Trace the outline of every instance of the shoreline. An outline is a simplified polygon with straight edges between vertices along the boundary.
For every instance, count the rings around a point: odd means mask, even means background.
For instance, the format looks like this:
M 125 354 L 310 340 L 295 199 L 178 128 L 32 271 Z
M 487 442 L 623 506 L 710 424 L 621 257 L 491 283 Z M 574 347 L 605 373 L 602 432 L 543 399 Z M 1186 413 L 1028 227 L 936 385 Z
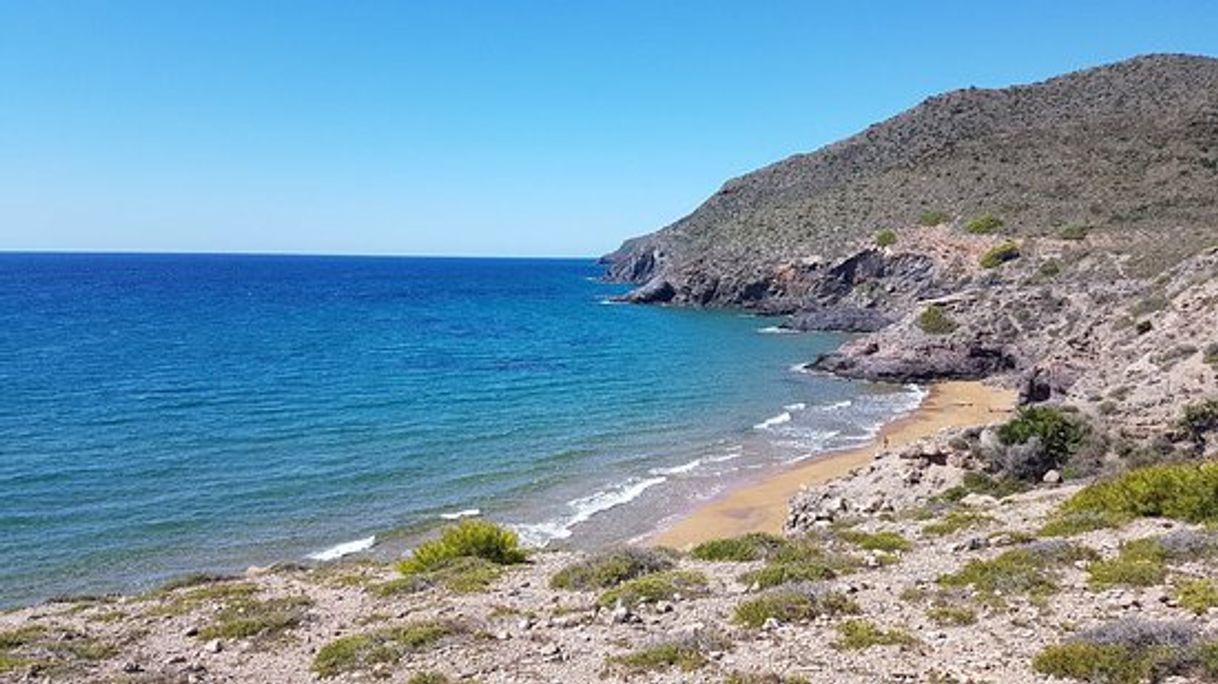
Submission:
M 684 550 L 704 541 L 754 532 L 781 533 L 787 516 L 789 500 L 804 486 L 820 484 L 839 477 L 871 461 L 880 450 L 900 447 L 950 427 L 962 427 L 992 422 L 1014 410 L 1017 392 L 974 381 L 949 381 L 927 385 L 928 394 L 917 408 L 884 424 L 874 438 L 863 445 L 824 453 L 750 481 L 742 481 L 683 515 L 676 522 L 643 535 L 637 542 L 645 546 L 666 546 Z

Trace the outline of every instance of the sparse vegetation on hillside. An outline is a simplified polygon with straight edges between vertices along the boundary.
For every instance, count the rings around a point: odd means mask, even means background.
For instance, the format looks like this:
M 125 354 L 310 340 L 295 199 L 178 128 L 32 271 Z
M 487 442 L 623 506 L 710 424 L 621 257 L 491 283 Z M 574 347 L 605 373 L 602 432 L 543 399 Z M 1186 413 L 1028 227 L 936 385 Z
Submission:
M 1065 240 L 1076 241 L 1082 240 L 1086 238 L 1090 230 L 1085 226 L 1075 224 L 1071 224 L 1063 227 L 1059 230 L 1057 235 L 1059 239 Z
M 314 658 L 313 670 L 321 678 L 333 677 L 344 673 L 369 669 L 378 664 L 394 664 L 409 652 L 429 647 L 444 638 L 460 633 L 461 629 L 453 623 L 424 621 L 341 637 L 321 647 Z
M 973 219 L 965 224 L 965 231 L 971 234 L 980 235 L 987 235 L 995 232 L 1004 225 L 1003 220 L 991 214 L 984 214 Z
M 550 578 L 550 586 L 557 589 L 578 590 L 607 589 L 639 577 L 668 570 L 674 566 L 673 554 L 664 550 L 628 547 L 600 553 L 568 565 Z
M 950 215 L 945 212 L 939 211 L 925 211 L 919 217 L 919 224 L 923 226 L 930 227 L 941 225 L 950 221 L 951 219 Z
M 879 232 L 875 236 L 875 244 L 881 248 L 890 246 L 896 243 L 898 238 L 896 232 L 890 229 L 886 229 Z
M 1081 490 L 1063 504 L 1042 530 L 1042 534 L 1067 534 L 1113 526 L 1140 517 L 1165 517 L 1196 523 L 1218 523 L 1218 462 L 1163 464 L 1137 469 L 1116 477 L 1097 482 Z
M 1017 243 L 1009 241 L 991 248 L 980 258 L 980 264 L 983 268 L 990 269 L 996 268 L 1012 260 L 1019 258 L 1020 254 L 1020 249 Z
M 750 533 L 736 537 L 711 540 L 697 545 L 690 552 L 691 556 L 700 560 L 742 562 L 761 560 L 771 557 L 788 546 L 790 542 L 785 538 L 767 533 Z
M 941 305 L 933 304 L 924 309 L 917 319 L 917 325 L 924 332 L 930 335 L 943 335 L 950 334 L 958 328 L 959 324 L 949 316 Z

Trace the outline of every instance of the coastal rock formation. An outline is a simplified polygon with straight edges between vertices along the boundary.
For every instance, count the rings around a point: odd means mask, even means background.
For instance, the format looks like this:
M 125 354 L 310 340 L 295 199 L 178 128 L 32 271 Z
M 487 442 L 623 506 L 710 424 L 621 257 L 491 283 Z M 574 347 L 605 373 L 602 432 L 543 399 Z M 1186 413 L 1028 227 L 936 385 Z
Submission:
M 970 88 L 941 95 L 841 142 L 772 165 L 730 181 L 692 214 L 653 234 L 632 239 L 604 258 L 609 278 L 639 285 L 623 299 L 643 303 L 742 307 L 769 314 L 788 314 L 787 328 L 870 333 L 811 363 L 812 368 L 848 377 L 897 382 L 958 378 L 995 378 L 1019 387 L 1025 401 L 1067 401 L 1139 438 L 1175 419 L 1183 405 L 1218 392 L 1218 305 L 1213 297 L 1218 218 L 1218 59 L 1180 55 L 1149 55 L 1028 85 L 992 90 Z

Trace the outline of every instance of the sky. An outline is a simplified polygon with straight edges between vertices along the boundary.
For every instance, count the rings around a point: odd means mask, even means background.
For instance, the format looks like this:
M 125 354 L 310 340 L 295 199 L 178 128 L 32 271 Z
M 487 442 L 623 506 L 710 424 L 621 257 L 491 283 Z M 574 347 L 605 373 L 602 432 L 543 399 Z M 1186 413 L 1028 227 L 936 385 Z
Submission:
M 655 2 L 546 2 L 227 0 L 0 0 L 0 250 L 40 250 L 591 256 L 613 250 L 622 239 L 656 229 L 687 214 L 732 176 L 847 136 L 947 89 L 1009 86 L 1149 52 L 1186 52 L 1218 56 L 1218 1 L 888 2 Z

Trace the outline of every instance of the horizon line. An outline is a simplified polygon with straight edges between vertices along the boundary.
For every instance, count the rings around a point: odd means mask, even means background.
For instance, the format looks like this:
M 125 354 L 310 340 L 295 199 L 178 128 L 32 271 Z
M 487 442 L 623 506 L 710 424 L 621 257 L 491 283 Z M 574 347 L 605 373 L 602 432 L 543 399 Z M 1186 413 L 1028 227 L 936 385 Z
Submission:
M 209 250 L 194 251 L 188 250 L 91 249 L 52 249 L 0 248 L 0 255 L 82 255 L 145 256 L 249 256 L 379 258 L 457 259 L 552 260 L 597 260 L 602 255 L 539 255 L 467 253 L 463 254 L 384 252 L 313 252 L 309 251 Z

